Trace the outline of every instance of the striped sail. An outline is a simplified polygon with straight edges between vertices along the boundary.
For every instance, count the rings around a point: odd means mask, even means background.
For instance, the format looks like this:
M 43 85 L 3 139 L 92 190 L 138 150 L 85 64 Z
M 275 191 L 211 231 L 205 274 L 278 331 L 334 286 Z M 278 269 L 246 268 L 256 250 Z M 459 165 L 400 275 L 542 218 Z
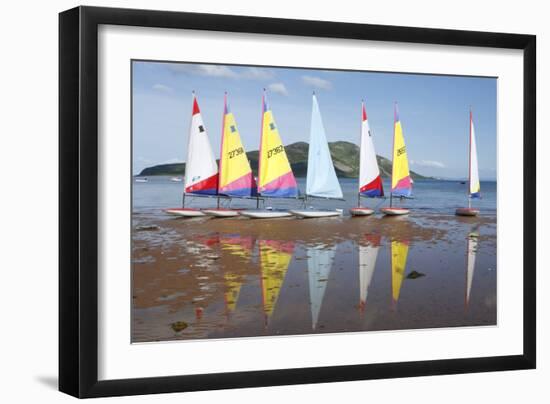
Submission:
M 466 284 L 465 301 L 466 305 L 470 304 L 469 303 L 471 290 L 475 267 L 476 256 L 477 250 L 477 243 L 478 233 L 471 233 L 468 235 L 467 256 Z
M 203 121 L 195 94 L 193 92 L 193 99 L 192 116 L 188 143 L 187 158 L 185 172 L 185 193 L 214 195 L 217 194 L 218 178 L 218 167 L 216 161 Z
M 308 248 L 307 252 L 308 274 L 310 298 L 310 305 L 312 317 L 312 329 L 315 330 L 317 326 L 321 307 L 327 286 L 328 278 L 330 274 L 336 250 L 335 246 L 318 245 L 314 247 Z
M 249 161 L 242 143 L 234 115 L 230 110 L 226 94 L 224 98 L 224 111 L 222 127 L 222 134 L 220 158 L 219 193 L 224 195 L 240 197 L 249 197 L 255 195 L 256 189 L 255 183 Z
M 382 182 L 376 156 L 375 150 L 369 125 L 366 110 L 364 103 L 362 103 L 362 109 L 361 114 L 362 116 L 361 131 L 360 164 L 359 175 L 359 191 L 361 195 L 369 197 L 379 197 L 384 195 Z
M 337 177 L 331 156 L 316 96 L 313 94 L 312 112 L 310 134 L 310 139 L 308 157 L 308 162 L 306 195 L 324 198 L 335 198 L 340 199 L 344 197 Z
M 267 321 L 272 315 L 278 299 L 294 250 L 294 243 L 271 240 L 260 240 L 259 245 L 261 276 L 262 302 Z
M 477 155 L 477 150 L 474 125 L 472 116 L 472 112 L 470 110 L 470 135 L 469 158 L 469 192 L 470 198 L 480 198 L 480 186 Z
M 289 162 L 272 112 L 268 105 L 265 92 L 262 98 L 262 112 L 261 139 L 259 156 L 258 189 L 258 193 L 267 197 L 298 197 L 298 187 Z
M 366 235 L 367 245 L 359 245 L 359 268 L 360 302 L 360 307 L 363 311 L 365 307 L 368 293 L 368 289 L 374 273 L 381 239 L 380 235 Z
M 407 154 L 401 122 L 400 122 L 397 104 L 395 104 L 394 111 L 394 128 L 392 174 L 392 187 L 391 191 L 394 196 L 403 196 L 407 197 L 412 195 L 412 183 L 409 170 Z
M 403 279 L 405 275 L 407 258 L 408 252 L 408 242 L 394 240 L 391 244 L 391 266 L 392 274 L 391 272 L 392 286 L 392 300 L 395 306 L 398 302 Z

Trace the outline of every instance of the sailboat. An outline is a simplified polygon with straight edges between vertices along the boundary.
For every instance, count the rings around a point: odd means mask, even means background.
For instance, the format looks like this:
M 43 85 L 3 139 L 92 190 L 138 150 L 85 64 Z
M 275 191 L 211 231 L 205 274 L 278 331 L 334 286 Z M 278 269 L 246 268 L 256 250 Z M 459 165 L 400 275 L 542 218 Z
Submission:
M 469 144 L 469 164 L 468 197 L 468 208 L 457 208 L 455 214 L 462 216 L 476 216 L 479 212 L 479 210 L 471 207 L 471 200 L 473 199 L 480 198 L 480 185 L 478 168 L 477 153 L 474 125 L 472 116 L 472 112 L 470 109 L 470 121 Z
M 393 146 L 392 169 L 392 178 L 390 198 L 390 207 L 380 208 L 381 212 L 387 215 L 404 215 L 410 212 L 408 209 L 391 206 L 394 196 L 402 198 L 410 197 L 412 194 L 412 181 L 409 170 L 408 161 L 402 126 L 399 117 L 397 103 L 394 106 L 394 127 Z
M 259 246 L 261 277 L 262 302 L 265 316 L 265 326 L 267 326 L 276 306 L 286 275 L 294 250 L 294 242 L 285 242 L 274 240 L 259 240 Z
M 381 239 L 380 235 L 367 235 L 366 238 L 368 245 L 363 245 L 359 244 L 359 270 L 360 300 L 359 307 L 361 311 L 365 310 L 368 291 L 375 269 Z
M 367 197 L 371 198 L 384 196 L 383 187 L 371 134 L 364 102 L 361 102 L 361 133 L 359 183 L 358 200 L 358 207 L 351 208 L 350 212 L 352 216 L 365 216 L 374 213 L 374 209 L 361 206 L 361 197 Z
M 406 241 L 393 240 L 391 244 L 391 271 L 392 289 L 392 306 L 395 308 L 399 299 L 402 283 L 405 276 L 408 251 L 409 247 Z
M 465 302 L 465 306 L 468 307 L 470 299 L 471 290 L 475 267 L 475 263 L 477 251 L 478 237 L 479 237 L 478 233 L 472 232 L 468 235 L 467 252 L 466 277 Z
M 309 284 L 310 304 L 312 319 L 312 329 L 315 330 L 317 326 L 320 312 L 329 277 L 333 263 L 336 250 L 335 246 L 318 245 L 318 246 L 307 248 L 308 278 Z
M 294 176 L 272 112 L 267 103 L 265 88 L 262 99 L 262 118 L 258 170 L 258 187 L 257 192 L 259 196 L 270 198 L 298 198 L 298 187 Z M 240 212 L 240 215 L 251 218 L 275 218 L 292 216 L 292 214 L 286 210 L 264 209 L 257 209 L 253 210 L 245 210 Z
M 304 201 L 305 206 L 308 197 L 327 199 L 337 199 L 342 200 L 343 194 L 334 167 L 329 148 L 324 127 L 315 93 L 313 93 L 311 126 L 310 133 L 310 139 L 308 155 L 308 164 L 306 186 L 306 193 Z M 289 211 L 298 217 L 307 218 L 313 218 L 335 216 L 342 216 L 342 209 L 329 210 L 307 209 Z
M 224 109 L 222 127 L 222 131 L 218 183 L 218 193 L 229 197 L 248 198 L 256 196 L 255 193 L 256 186 L 248 158 L 242 143 L 234 115 L 230 109 L 227 97 L 227 93 L 224 94 Z M 205 209 L 204 213 L 211 216 L 220 217 L 231 217 L 238 216 L 241 209 L 219 208 L 212 209 Z
M 189 135 L 185 173 L 185 179 L 182 208 L 170 208 L 165 210 L 166 213 L 179 216 L 191 217 L 204 216 L 204 211 L 196 208 L 185 208 L 185 198 L 186 194 L 190 194 L 194 196 L 218 196 L 218 167 L 206 130 L 195 93 L 193 91 L 192 96 L 192 116 Z

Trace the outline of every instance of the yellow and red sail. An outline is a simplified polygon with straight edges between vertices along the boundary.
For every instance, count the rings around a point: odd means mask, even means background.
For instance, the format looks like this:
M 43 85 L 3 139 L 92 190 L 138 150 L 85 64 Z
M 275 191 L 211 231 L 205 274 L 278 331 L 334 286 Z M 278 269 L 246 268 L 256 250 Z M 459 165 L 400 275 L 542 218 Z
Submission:
M 282 142 L 278 130 L 273 114 L 267 103 L 265 92 L 262 98 L 262 117 L 258 180 L 258 193 L 263 196 L 272 197 L 298 197 L 298 187 Z
M 395 196 L 400 196 L 407 197 L 412 195 L 412 183 L 409 170 L 407 154 L 402 127 L 398 111 L 397 104 L 394 105 L 394 131 L 392 167 L 392 176 L 391 193 Z
M 244 149 L 234 116 L 229 107 L 226 94 L 224 98 L 224 111 L 222 127 L 222 134 L 220 160 L 220 166 L 218 190 L 219 194 L 240 197 L 248 197 L 256 195 L 256 186 L 248 158 Z

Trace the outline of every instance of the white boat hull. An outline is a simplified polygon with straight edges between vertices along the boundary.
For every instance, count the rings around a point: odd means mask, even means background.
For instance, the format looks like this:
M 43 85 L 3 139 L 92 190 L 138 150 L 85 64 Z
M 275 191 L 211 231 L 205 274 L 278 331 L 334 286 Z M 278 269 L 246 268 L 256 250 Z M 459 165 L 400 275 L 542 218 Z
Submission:
M 198 217 L 205 216 L 204 212 L 202 210 L 193 208 L 172 208 L 168 209 L 165 209 L 164 212 L 171 215 L 185 217 Z
M 240 209 L 204 209 L 203 211 L 206 215 L 216 217 L 234 217 L 239 216 Z
M 470 208 L 457 208 L 455 212 L 456 215 L 461 216 L 468 216 L 473 217 L 471 216 L 476 216 L 479 214 L 479 210 L 478 209 Z
M 338 216 L 342 215 L 342 210 L 310 210 L 306 209 L 304 210 L 290 210 L 289 212 L 298 217 L 305 218 L 318 218 Z
M 397 208 L 391 207 L 393 208 L 381 208 L 380 211 L 384 214 L 388 216 L 399 216 L 406 215 L 410 213 L 410 210 L 403 208 Z
M 374 212 L 374 210 L 370 208 L 362 207 L 355 207 L 349 209 L 351 215 L 354 216 L 368 216 L 373 214 Z
M 263 219 L 276 218 L 291 217 L 293 214 L 288 211 L 280 210 L 282 211 L 274 210 L 244 210 L 239 212 L 239 214 L 245 217 L 256 219 Z

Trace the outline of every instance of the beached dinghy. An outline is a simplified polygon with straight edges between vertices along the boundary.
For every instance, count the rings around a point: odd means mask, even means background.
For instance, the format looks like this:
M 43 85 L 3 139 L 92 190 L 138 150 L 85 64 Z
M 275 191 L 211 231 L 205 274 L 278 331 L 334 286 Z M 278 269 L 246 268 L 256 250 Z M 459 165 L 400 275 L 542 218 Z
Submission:
M 258 170 L 258 196 L 269 198 L 298 198 L 298 187 L 294 176 L 272 112 L 268 105 L 265 88 L 262 99 L 262 118 Z M 256 219 L 266 219 L 292 216 L 292 214 L 286 210 L 276 209 L 250 209 L 239 212 L 243 216 Z
M 364 197 L 370 198 L 383 197 L 384 193 L 375 151 L 367 116 L 366 109 L 363 101 L 361 107 L 361 114 L 362 122 L 361 127 L 360 160 L 358 202 L 358 207 L 349 208 L 351 216 L 367 216 L 374 213 L 374 209 L 361 206 L 361 198 Z
M 205 214 L 209 216 L 222 218 L 233 217 L 239 216 L 240 212 L 244 209 L 222 208 L 210 208 L 208 209 L 204 209 L 201 211 Z
M 468 207 L 457 208 L 455 214 L 461 216 L 478 216 L 479 210 L 471 207 L 471 200 L 480 198 L 480 185 L 478 167 L 476 142 L 475 137 L 475 133 L 472 115 L 472 111 L 470 109 L 470 124 L 469 147 L 469 169 L 468 192 Z
M 186 166 L 185 173 L 185 183 L 182 204 L 182 208 L 173 208 L 165 209 L 164 212 L 168 214 L 186 217 L 191 217 L 204 216 L 203 210 L 196 208 L 185 207 L 185 202 L 186 194 L 193 196 L 217 197 L 218 167 L 216 161 L 205 127 L 201 114 L 195 93 L 193 91 L 192 98 L 192 116 L 189 135 Z
M 392 170 L 392 178 L 390 198 L 390 207 L 380 209 L 383 214 L 390 216 L 401 216 L 410 213 L 408 209 L 392 206 L 393 197 L 408 198 L 412 195 L 412 182 L 409 171 L 407 154 L 406 149 L 403 132 L 397 108 L 397 103 L 394 106 L 394 130 L 393 147 Z
M 308 197 L 342 200 L 343 194 L 335 171 L 328 144 L 324 127 L 315 93 L 313 93 L 312 117 L 311 121 L 310 140 L 308 155 L 308 165 L 306 186 L 305 205 Z M 343 212 L 341 209 L 324 210 L 310 209 L 294 209 L 290 212 L 299 217 L 306 218 L 316 218 L 335 216 L 341 216 Z

